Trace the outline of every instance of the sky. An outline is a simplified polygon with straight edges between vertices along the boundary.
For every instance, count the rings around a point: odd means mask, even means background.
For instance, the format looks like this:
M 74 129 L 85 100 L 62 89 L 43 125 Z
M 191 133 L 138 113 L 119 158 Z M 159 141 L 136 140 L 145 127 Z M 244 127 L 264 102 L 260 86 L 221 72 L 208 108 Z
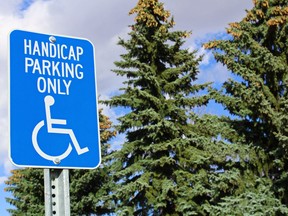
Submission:
M 8 139 L 8 74 L 8 41 L 9 33 L 15 29 L 48 34 L 63 35 L 88 39 L 94 44 L 95 50 L 97 81 L 97 89 L 101 99 L 107 99 L 116 93 L 121 85 L 123 78 L 118 77 L 110 70 L 115 68 L 113 62 L 119 60 L 119 55 L 126 52 L 122 47 L 117 45 L 119 38 L 127 38 L 127 33 L 131 30 L 128 26 L 134 22 L 134 17 L 127 14 L 136 4 L 138 0 L 80 0 L 0 0 L 0 216 L 8 216 L 6 209 L 11 207 L 5 201 L 5 197 L 12 196 L 8 193 L 4 192 L 4 182 L 10 174 L 11 169 L 16 169 L 9 160 L 8 153 L 9 146 Z M 252 9 L 252 0 L 167 0 L 163 0 L 165 8 L 169 10 L 174 17 L 176 24 L 174 30 L 185 30 L 192 31 L 192 35 L 184 45 L 191 50 L 198 49 L 198 54 L 204 54 L 205 56 L 201 64 L 198 82 L 203 82 L 212 81 L 219 84 L 228 79 L 231 75 L 221 64 L 217 64 L 213 58 L 212 54 L 201 48 L 201 43 L 206 41 L 225 36 L 225 30 L 230 22 L 240 21 L 246 14 L 245 10 Z M 105 106 L 104 113 L 114 121 L 120 115 L 122 111 L 110 109 Z M 121 145 L 124 136 L 116 138 L 113 143 L 114 147 Z M 218 109 L 217 106 L 211 109 Z

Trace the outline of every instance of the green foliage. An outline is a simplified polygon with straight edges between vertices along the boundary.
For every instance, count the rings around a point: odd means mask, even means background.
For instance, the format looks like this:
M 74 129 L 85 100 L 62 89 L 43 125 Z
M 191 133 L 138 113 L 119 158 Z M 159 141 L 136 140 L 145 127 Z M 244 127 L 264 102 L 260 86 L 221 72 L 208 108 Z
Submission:
M 117 69 L 113 71 L 118 75 L 126 78 L 121 94 L 113 97 L 104 103 L 112 107 L 128 107 L 131 111 L 119 118 L 118 132 L 126 133 L 126 141 L 121 149 L 113 153 L 110 157 L 113 161 L 112 166 L 114 181 L 118 183 L 110 197 L 117 201 L 116 209 L 117 215 L 206 215 L 205 205 L 212 197 L 211 180 L 220 166 L 226 159 L 227 154 L 232 155 L 232 149 L 225 143 L 216 141 L 217 134 L 210 134 L 206 126 L 201 126 L 199 117 L 191 112 L 191 108 L 206 105 L 211 96 L 198 94 L 202 90 L 207 88 L 209 84 L 196 85 L 194 82 L 198 73 L 198 67 L 202 57 L 196 58 L 196 52 L 183 49 L 184 39 L 191 33 L 184 31 L 170 31 L 174 24 L 173 20 L 160 2 L 155 0 L 140 0 L 135 8 L 131 10 L 130 14 L 135 14 L 135 22 L 131 27 L 130 37 L 127 41 L 120 39 L 119 44 L 127 50 L 127 54 L 122 54 L 120 61 L 115 62 Z M 211 116 L 207 116 L 206 120 L 212 122 L 208 125 L 213 126 Z
M 237 79 L 231 79 L 225 82 L 221 91 L 210 90 L 216 100 L 220 103 L 233 115 L 233 119 L 224 120 L 236 133 L 223 135 L 224 138 L 238 145 L 239 151 L 247 150 L 246 156 L 239 154 L 239 162 L 246 165 L 237 168 L 243 177 L 248 169 L 250 174 L 249 182 L 258 191 L 249 191 L 245 190 L 240 194 L 225 198 L 225 202 L 220 204 L 219 209 L 224 207 L 223 213 L 233 209 L 227 206 L 235 206 L 235 215 L 286 215 L 288 202 L 287 177 L 287 114 L 287 105 L 288 45 L 288 2 L 283 0 L 254 0 L 254 6 L 241 22 L 231 24 L 227 31 L 231 35 L 231 39 L 212 41 L 205 45 L 208 49 L 213 49 L 215 58 L 236 75 Z M 246 203 L 251 206 L 243 207 Z M 266 206 L 261 208 L 261 204 Z M 264 202 L 265 196 L 267 200 Z
M 107 117 L 102 114 L 102 109 L 99 112 L 100 133 L 102 157 L 102 165 L 98 168 L 94 170 L 70 170 L 70 191 L 71 215 L 89 215 L 93 214 L 101 215 L 108 214 L 112 208 L 112 203 L 107 201 L 103 201 L 102 197 L 108 194 L 111 189 L 109 171 L 106 165 L 109 162 L 106 158 L 109 146 L 106 142 L 114 136 L 115 136 L 115 131 L 110 130 L 112 122 Z M 12 174 L 6 182 L 5 182 L 7 186 L 5 190 L 12 193 L 13 198 L 6 198 L 7 202 L 16 207 L 8 210 L 11 214 L 16 216 L 23 215 L 36 216 L 45 214 L 44 203 L 44 176 L 43 169 L 25 168 L 27 169 L 22 169 L 12 170 Z
M 212 211 L 209 213 L 212 215 L 236 215 L 241 215 L 245 216 L 256 215 L 262 216 L 263 215 L 287 215 L 288 211 L 287 207 L 280 202 L 275 196 L 271 190 L 271 182 L 264 182 L 268 179 L 256 179 L 257 185 L 256 185 L 248 191 L 246 191 L 240 194 L 229 197 L 223 198 L 223 202 L 220 202 L 218 206 L 212 206 Z
M 9 209 L 8 212 L 12 215 L 27 215 L 27 211 L 32 216 L 40 215 L 44 215 L 44 183 L 43 185 L 44 180 L 43 171 L 39 169 L 32 169 L 29 168 L 21 170 L 12 170 L 12 176 L 10 176 L 8 181 L 4 182 L 9 186 L 5 188 L 5 191 L 12 192 L 14 198 L 6 198 L 7 202 L 17 208 L 14 209 Z

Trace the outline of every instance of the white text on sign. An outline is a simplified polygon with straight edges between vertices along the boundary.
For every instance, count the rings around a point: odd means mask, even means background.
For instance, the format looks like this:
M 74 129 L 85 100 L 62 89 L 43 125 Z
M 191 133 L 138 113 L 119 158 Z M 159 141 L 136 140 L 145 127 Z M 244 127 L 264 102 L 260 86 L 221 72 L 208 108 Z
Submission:
M 36 84 L 37 88 L 40 93 L 46 93 L 51 94 L 51 93 L 63 95 L 69 95 L 70 91 L 71 84 L 73 79 L 81 80 L 84 76 L 82 64 L 79 63 L 84 52 L 82 47 L 76 46 L 68 46 L 65 44 L 58 44 L 47 42 L 41 42 L 29 40 L 24 39 L 24 54 L 28 56 L 25 59 L 25 73 L 29 73 L 34 74 L 39 76 Z M 52 59 L 54 60 L 47 60 L 47 58 Z

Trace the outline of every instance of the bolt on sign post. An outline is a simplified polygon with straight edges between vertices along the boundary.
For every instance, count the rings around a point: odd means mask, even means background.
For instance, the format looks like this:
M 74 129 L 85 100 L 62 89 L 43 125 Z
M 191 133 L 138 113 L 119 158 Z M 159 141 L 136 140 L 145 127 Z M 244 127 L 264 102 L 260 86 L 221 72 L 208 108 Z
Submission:
M 51 34 L 51 35 L 19 30 L 15 30 L 10 33 L 9 42 L 9 117 L 10 158 L 13 164 L 22 167 L 34 167 L 45 168 L 45 178 L 49 179 L 49 183 L 55 192 L 62 194 L 66 191 L 58 188 L 63 182 L 67 183 L 68 169 L 93 169 L 99 166 L 101 161 L 97 104 L 96 81 L 96 73 L 94 61 L 94 45 L 86 39 L 69 37 Z M 55 210 L 52 215 L 68 215 Z M 50 182 L 52 175 L 55 182 Z M 64 174 L 58 170 L 65 170 Z

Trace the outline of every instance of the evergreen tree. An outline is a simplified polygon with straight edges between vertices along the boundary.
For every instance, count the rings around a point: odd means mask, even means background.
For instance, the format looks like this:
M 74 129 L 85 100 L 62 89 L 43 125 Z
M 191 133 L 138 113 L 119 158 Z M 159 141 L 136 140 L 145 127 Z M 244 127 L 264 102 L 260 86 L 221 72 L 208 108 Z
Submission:
M 196 57 L 196 51 L 192 51 L 182 48 L 190 32 L 184 31 L 171 31 L 175 23 L 169 12 L 165 10 L 163 4 L 156 0 L 139 0 L 136 6 L 130 11 L 130 15 L 135 14 L 135 22 L 131 27 L 130 38 L 126 40 L 120 39 L 118 44 L 126 49 L 127 53 L 121 55 L 121 60 L 116 62 L 117 69 L 113 70 L 117 75 L 127 77 L 120 94 L 103 103 L 112 107 L 124 107 L 130 109 L 125 115 L 119 118 L 117 129 L 120 133 L 126 133 L 126 140 L 121 149 L 111 154 L 113 175 L 116 183 L 114 192 L 108 198 L 115 200 L 117 215 L 206 215 L 209 207 L 209 201 L 220 195 L 212 192 L 211 181 L 221 167 L 216 165 L 226 160 L 227 152 L 231 151 L 229 146 L 221 142 L 217 143 L 216 137 L 204 127 L 200 127 L 197 122 L 201 122 L 198 116 L 191 112 L 192 108 L 205 105 L 209 99 L 209 95 L 198 94 L 209 85 L 207 84 L 198 85 L 194 83 L 198 72 L 198 66 L 201 58 Z M 212 120 L 207 116 L 206 121 Z
M 23 215 L 32 215 L 30 216 L 45 215 L 44 202 L 44 178 L 43 169 L 37 169 L 28 168 L 24 169 L 11 170 L 12 175 L 9 178 L 5 183 L 9 186 L 5 188 L 5 191 L 11 192 L 14 198 L 6 198 L 6 201 L 16 208 L 11 209 L 7 209 L 9 213 L 14 216 Z
M 212 41 L 206 44 L 207 48 L 214 50 L 215 58 L 229 69 L 236 77 L 225 82 L 221 91 L 211 90 L 217 102 L 221 103 L 230 113 L 234 118 L 226 118 L 225 121 L 234 133 L 223 136 L 239 147 L 238 155 L 239 167 L 233 167 L 241 173 L 237 181 L 246 181 L 246 189 L 239 193 L 234 193 L 233 197 L 223 199 L 217 214 L 221 212 L 234 211 L 237 203 L 242 205 L 247 203 L 251 205 L 240 213 L 250 215 L 254 214 L 265 215 L 287 215 L 288 195 L 287 185 L 288 181 L 287 171 L 288 167 L 287 117 L 288 55 L 288 2 L 284 0 L 254 0 L 254 6 L 240 22 L 231 23 L 227 31 L 231 39 Z M 269 205 L 264 208 L 260 207 L 264 205 Z
M 102 110 L 99 111 L 100 134 L 102 157 L 102 165 L 94 170 L 70 170 L 69 174 L 70 176 L 70 195 L 71 215 L 89 215 L 93 214 L 102 215 L 109 213 L 111 208 L 107 202 L 105 204 L 102 200 L 102 196 L 106 195 L 110 192 L 109 185 L 110 180 L 106 157 L 110 153 L 108 152 L 109 146 L 108 141 L 115 135 L 115 131 L 111 131 L 112 122 L 106 116 L 102 114 Z M 7 186 L 5 190 L 12 193 L 13 197 L 11 198 L 6 198 L 7 202 L 16 207 L 8 210 L 11 214 L 16 216 L 23 215 L 36 216 L 45 214 L 44 203 L 44 178 L 43 169 L 26 168 L 24 169 L 20 169 L 12 170 L 12 174 L 6 182 L 5 182 Z

